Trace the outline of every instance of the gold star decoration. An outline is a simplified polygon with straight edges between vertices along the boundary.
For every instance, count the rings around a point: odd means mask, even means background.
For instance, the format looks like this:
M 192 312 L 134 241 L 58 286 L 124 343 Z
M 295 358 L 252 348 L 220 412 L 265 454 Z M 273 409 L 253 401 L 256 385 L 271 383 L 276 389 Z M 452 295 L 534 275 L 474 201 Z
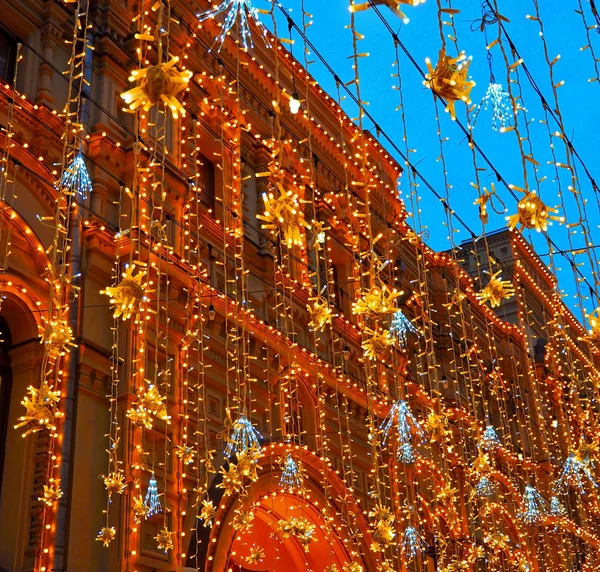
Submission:
M 187 445 L 184 444 L 177 446 L 175 451 L 176 455 L 180 458 L 183 464 L 188 465 L 192 463 L 195 457 L 196 452 L 193 448 Z
M 446 415 L 435 411 L 431 411 L 428 416 L 426 424 L 426 428 L 430 435 L 430 442 L 443 441 L 450 432 L 448 428 L 448 419 Z
M 200 519 L 203 521 L 203 526 L 208 527 L 212 526 L 212 522 L 216 514 L 216 509 L 214 505 L 212 500 L 202 500 L 202 507 L 198 517 Z
M 311 305 L 307 305 L 307 309 L 311 317 L 309 327 L 316 331 L 322 331 L 326 325 L 330 324 L 332 320 L 333 312 L 326 298 L 322 296 L 318 296 L 310 299 L 314 303 Z
M 365 356 L 374 360 L 382 357 L 388 349 L 393 343 L 393 339 L 388 330 L 373 330 L 367 327 L 363 330 L 365 336 L 362 342 L 362 346 Z
M 153 384 L 149 384 L 146 390 L 142 388 L 139 392 L 137 401 L 132 405 L 135 406 L 127 411 L 127 417 L 137 424 L 142 425 L 148 429 L 151 429 L 153 425 L 153 418 L 169 422 L 169 418 L 165 401 L 166 397 L 161 395 L 157 387 Z
M 223 466 L 219 472 L 222 476 L 222 482 L 216 486 L 225 489 L 225 495 L 230 495 L 241 491 L 244 487 L 244 480 L 247 479 L 254 483 L 258 478 L 258 468 L 259 470 L 258 459 L 262 456 L 260 451 L 255 447 L 251 447 L 245 451 L 241 451 L 236 454 L 237 460 L 237 464 L 230 461 L 226 470 Z
M 114 527 L 103 527 L 96 537 L 96 540 L 102 542 L 104 547 L 108 547 L 110 543 L 115 537 L 116 531 Z
M 266 223 L 262 225 L 263 229 L 269 230 L 274 233 L 280 232 L 288 248 L 292 248 L 294 245 L 299 246 L 303 244 L 302 233 L 302 228 L 310 228 L 310 225 L 305 221 L 298 195 L 290 190 L 286 192 L 281 183 L 277 183 L 277 188 L 279 192 L 278 197 L 271 193 L 263 193 L 263 200 L 265 208 L 264 214 L 255 216 Z
M 395 518 L 389 509 L 381 505 L 377 505 L 373 510 L 369 512 L 369 517 L 372 522 L 372 535 L 373 541 L 371 545 L 371 550 L 375 552 L 383 551 L 388 547 L 392 545 L 396 534 L 393 526 Z
M 185 110 L 177 98 L 177 94 L 186 89 L 193 74 L 189 69 L 180 71 L 175 67 L 179 60 L 176 56 L 168 62 L 139 69 L 133 70 L 128 78 L 131 83 L 138 81 L 139 85 L 121 94 L 122 98 L 132 111 L 140 107 L 147 112 L 153 105 L 163 102 L 171 111 L 173 118 L 177 119 L 179 115 L 185 116 Z
M 592 342 L 596 344 L 600 344 L 600 308 L 598 308 L 591 313 L 586 315 L 590 327 L 588 331 L 589 335 L 582 338 Z
M 489 456 L 487 453 L 480 453 L 473 463 L 472 466 L 472 470 L 479 475 L 485 475 L 491 471 L 491 466 Z
M 303 546 L 305 552 L 308 552 L 311 544 L 316 541 L 314 534 L 316 526 L 303 518 L 292 517 L 286 520 L 284 519 L 279 520 L 277 524 L 277 532 L 284 540 L 292 536 Z
M 252 506 L 248 507 L 242 506 L 235 510 L 235 515 L 232 521 L 232 526 L 237 530 L 241 531 L 245 531 L 252 527 L 253 522 L 255 517 L 254 507 Z
M 246 558 L 246 562 L 250 564 L 257 564 L 263 561 L 265 556 L 265 552 L 262 547 L 252 546 L 250 549 L 250 554 Z
M 396 298 L 404 293 L 394 289 L 390 289 L 385 285 L 380 286 L 374 286 L 360 298 L 357 302 L 353 303 L 352 310 L 355 315 L 363 315 L 374 318 L 384 314 L 394 313 L 397 309 L 394 302 Z
M 511 188 L 523 193 L 525 196 L 518 202 L 516 214 L 507 217 L 508 227 L 513 231 L 518 225 L 521 232 L 524 229 L 531 229 L 539 232 L 547 230 L 552 221 L 564 222 L 564 217 L 553 216 L 551 213 L 558 213 L 558 210 L 547 206 L 535 192 L 522 189 L 511 185 Z
M 157 543 L 157 547 L 162 550 L 166 553 L 168 550 L 172 550 L 174 545 L 173 542 L 173 537 L 175 533 L 168 530 L 166 524 L 158 533 L 154 538 Z
M 42 497 L 38 497 L 38 501 L 42 502 L 49 506 L 51 506 L 58 500 L 63 496 L 63 492 L 60 488 L 60 480 L 54 480 L 52 479 L 48 485 L 44 485 L 44 491 Z
M 483 302 L 489 302 L 491 307 L 497 307 L 501 305 L 502 300 L 512 297 L 516 293 L 512 284 L 509 280 L 502 280 L 500 277 L 501 271 L 498 271 L 492 275 L 487 285 L 477 295 L 477 299 Z
M 457 57 L 453 58 L 447 55 L 443 47 L 439 53 L 437 65 L 433 67 L 428 57 L 426 63 L 429 72 L 426 76 L 424 83 L 429 88 L 439 97 L 445 100 L 447 103 L 446 111 L 449 112 L 453 120 L 456 119 L 455 110 L 455 101 L 463 101 L 468 104 L 470 103 L 470 92 L 476 84 L 468 78 L 468 72 L 471 60 L 463 52 Z
M 144 520 L 148 517 L 149 507 L 145 502 L 144 498 L 141 495 L 133 498 L 133 506 L 132 510 L 134 517 L 134 522 L 139 523 Z
M 60 400 L 61 392 L 52 390 L 46 381 L 42 381 L 39 390 L 32 386 L 27 389 L 29 396 L 25 396 L 21 403 L 26 408 L 26 413 L 18 419 L 19 423 L 14 426 L 15 429 L 27 426 L 27 430 L 23 433 L 23 437 L 39 432 L 45 427 L 52 431 L 56 430 L 53 420 L 63 415 L 55 408 Z
M 113 314 L 114 318 L 120 318 L 124 321 L 139 313 L 142 304 L 146 299 L 147 288 L 147 284 L 142 281 L 147 272 L 141 270 L 134 275 L 136 267 L 136 262 L 127 267 L 126 271 L 123 273 L 122 278 L 118 285 L 114 286 L 110 286 L 105 289 L 100 291 L 100 293 L 110 296 L 110 302 L 114 307 Z
M 380 6 L 386 6 L 400 18 L 407 22 L 409 22 L 405 15 L 400 9 L 400 5 L 416 6 L 425 2 L 425 0 L 372 0 L 372 2 L 366 2 L 358 4 L 351 4 L 350 11 L 353 12 L 363 11 L 369 9 L 371 5 Z
M 104 484 L 108 492 L 109 498 L 114 494 L 122 494 L 126 486 L 125 482 L 125 478 L 124 474 L 120 471 L 115 471 L 105 475 L 101 475 L 101 478 L 103 478 Z
M 73 340 L 73 335 L 71 327 L 68 324 L 66 317 L 61 317 L 53 320 L 47 323 L 45 328 L 41 336 L 41 343 L 43 344 L 47 354 L 52 360 L 64 355 L 69 347 L 77 347 Z

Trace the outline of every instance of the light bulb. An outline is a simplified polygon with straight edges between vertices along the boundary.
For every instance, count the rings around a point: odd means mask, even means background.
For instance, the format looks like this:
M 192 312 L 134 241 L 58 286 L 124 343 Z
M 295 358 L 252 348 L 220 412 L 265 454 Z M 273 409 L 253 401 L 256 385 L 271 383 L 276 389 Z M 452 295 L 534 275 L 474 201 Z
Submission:
M 290 110 L 293 115 L 297 114 L 300 108 L 301 102 L 300 104 L 298 93 L 294 92 L 291 97 L 289 104 Z
M 350 358 L 350 349 L 348 345 L 346 345 L 343 347 L 342 354 L 344 359 L 347 360 Z
M 216 314 L 216 312 L 213 304 L 210 304 L 208 311 L 208 317 L 210 321 L 214 321 Z

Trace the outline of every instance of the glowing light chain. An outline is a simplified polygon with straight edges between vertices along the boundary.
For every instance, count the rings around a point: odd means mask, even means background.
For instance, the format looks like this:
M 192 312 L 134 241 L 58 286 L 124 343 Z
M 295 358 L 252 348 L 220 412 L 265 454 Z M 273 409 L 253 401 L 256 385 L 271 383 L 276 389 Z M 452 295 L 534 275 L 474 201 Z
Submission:
M 417 6 L 424 3 L 426 0 L 371 0 L 370 2 L 366 2 L 350 5 L 349 10 L 352 12 L 364 11 L 370 8 L 372 5 L 377 6 L 386 6 L 395 14 L 402 19 L 405 24 L 409 24 L 409 20 L 399 8 L 401 4 L 412 6 Z
M 83 199 L 87 198 L 88 194 L 92 191 L 92 185 L 84 158 L 81 152 L 78 152 L 68 166 L 63 171 L 57 185 L 64 193 L 77 194 Z
M 251 449 L 260 449 L 260 441 L 262 437 L 258 431 L 253 426 L 250 420 L 244 414 L 240 414 L 239 418 L 233 423 L 231 433 L 229 437 L 227 446 L 225 450 L 225 456 L 230 457 L 240 452 L 244 453 Z
M 392 407 L 389 412 L 380 428 L 383 436 L 383 445 L 388 438 L 391 427 L 395 426 L 398 434 L 398 459 L 405 464 L 412 464 L 415 460 L 415 452 L 413 444 L 413 439 L 417 439 L 418 442 L 423 442 L 425 433 L 405 402 L 399 399 Z
M 513 116 L 514 112 L 511 97 L 501 84 L 492 81 L 480 103 L 477 106 L 477 110 L 474 118 L 473 125 L 477 120 L 482 109 L 487 112 L 491 107 L 492 117 L 492 129 L 496 131 L 503 131 L 508 127 L 512 125 Z
M 254 47 L 248 19 L 253 19 L 256 25 L 264 37 L 267 47 L 271 47 L 267 39 L 268 30 L 262 23 L 259 18 L 259 14 L 264 12 L 255 8 L 249 0 L 225 0 L 216 6 L 202 13 L 196 14 L 200 23 L 210 19 L 213 19 L 220 14 L 227 13 L 224 21 L 222 25 L 222 30 L 215 40 L 215 44 L 218 44 L 217 51 L 220 51 L 225 39 L 239 18 L 239 27 L 241 38 L 241 42 L 244 49 L 252 48 Z
M 401 310 L 397 310 L 393 315 L 390 327 L 390 334 L 397 339 L 402 347 L 406 345 L 409 334 L 419 334 L 418 330 L 408 318 L 404 314 Z
M 516 516 L 525 524 L 531 526 L 535 526 L 542 523 L 542 522 L 549 513 L 549 509 L 547 501 L 540 495 L 534 487 L 530 485 L 526 485 L 523 497 L 522 506 L 522 510 Z
M 295 460 L 290 453 L 288 453 L 283 464 L 283 471 L 279 482 L 280 486 L 289 490 L 298 489 L 302 488 L 303 479 L 302 468 Z
M 429 547 L 416 528 L 410 525 L 405 528 L 402 545 L 405 556 L 408 560 L 414 559 L 420 554 L 421 554 Z
M 150 517 L 163 511 L 162 505 L 160 500 L 160 496 L 158 492 L 158 483 L 153 473 L 149 480 L 148 487 L 144 500 L 144 504 L 147 508 L 146 517 Z

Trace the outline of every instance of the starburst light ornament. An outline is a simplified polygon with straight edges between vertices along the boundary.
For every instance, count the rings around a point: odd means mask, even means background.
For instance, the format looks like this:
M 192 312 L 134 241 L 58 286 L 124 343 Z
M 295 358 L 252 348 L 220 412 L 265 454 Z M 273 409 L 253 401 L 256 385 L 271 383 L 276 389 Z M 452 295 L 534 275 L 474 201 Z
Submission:
M 475 485 L 475 492 L 478 497 L 486 498 L 493 496 L 496 492 L 496 488 L 493 481 L 484 474 Z
M 492 451 L 496 450 L 501 446 L 501 442 L 499 437 L 495 429 L 492 425 L 487 425 L 485 431 L 484 431 L 480 440 L 480 446 L 483 450 L 488 451 Z
M 569 487 L 574 489 L 580 494 L 585 494 L 588 488 L 596 489 L 600 488 L 593 474 L 593 465 L 591 461 L 586 461 L 577 455 L 577 452 L 571 452 L 568 456 L 561 472 L 554 486 L 554 490 L 559 493 L 565 493 Z
M 155 418 L 170 423 L 170 417 L 168 414 L 166 403 L 166 396 L 161 395 L 157 387 L 153 384 L 149 383 L 146 388 L 143 387 L 138 390 L 138 399 L 133 403 L 133 407 L 126 412 L 127 417 L 135 423 L 148 429 L 151 429 Z
M 383 285 L 371 287 L 369 291 L 363 294 L 357 302 L 353 303 L 352 310 L 354 314 L 375 318 L 381 315 L 395 313 L 397 310 L 395 306 L 395 299 L 403 293 L 393 289 L 389 289 L 384 283 Z
M 175 533 L 168 530 L 166 524 L 158 533 L 154 538 L 157 543 L 157 547 L 162 550 L 166 553 L 174 548 L 173 538 Z
M 183 464 L 188 465 L 192 463 L 196 455 L 196 451 L 191 447 L 187 445 L 183 444 L 176 447 L 175 453 L 179 457 Z
M 477 110 L 473 122 L 474 125 L 483 109 L 485 111 L 491 110 L 492 116 L 492 129 L 496 131 L 503 131 L 512 124 L 514 112 L 511 98 L 508 92 L 504 89 L 502 85 L 492 80 L 489 85 L 484 96 L 481 101 L 477 106 Z
M 73 332 L 67 321 L 65 312 L 63 315 L 48 322 L 41 336 L 40 342 L 44 345 L 45 350 L 48 356 L 52 359 L 56 359 L 61 356 L 64 356 L 68 349 L 76 346 L 73 340 Z
M 511 297 L 516 293 L 512 284 L 509 280 L 502 280 L 500 277 L 501 271 L 498 271 L 492 275 L 488 283 L 481 292 L 477 294 L 477 299 L 483 302 L 489 302 L 491 307 L 496 307 L 500 306 L 503 300 Z
M 96 540 L 102 542 L 104 547 L 108 547 L 110 543 L 115 537 L 116 531 L 114 527 L 103 527 L 96 537 Z
M 219 44 L 217 50 L 219 52 L 226 37 L 239 19 L 239 28 L 241 36 L 241 42 L 244 49 L 254 48 L 249 23 L 251 18 L 265 39 L 266 47 L 271 47 L 267 39 L 268 30 L 260 20 L 259 13 L 269 13 L 253 7 L 250 0 L 224 0 L 212 8 L 202 13 L 197 14 L 197 18 L 201 22 L 214 18 L 220 14 L 226 13 L 225 19 L 222 25 L 222 30 L 215 40 L 215 44 Z
M 400 18 L 401 18 L 406 25 L 410 21 L 400 9 L 400 5 L 417 6 L 425 2 L 425 0 L 372 0 L 369 2 L 365 2 L 357 4 L 350 4 L 349 10 L 352 12 L 364 11 L 368 9 L 372 6 L 386 6 Z
M 397 339 L 400 346 L 404 347 L 407 342 L 409 334 L 419 334 L 418 330 L 408 318 L 404 314 L 401 310 L 397 310 L 394 314 L 390 326 L 390 334 L 396 339 Z
M 227 440 L 228 444 L 224 452 L 225 456 L 230 457 L 239 452 L 245 452 L 252 448 L 260 449 L 260 441 L 262 438 L 261 434 L 254 428 L 250 420 L 242 413 L 235 422 L 231 425 L 231 432 Z M 229 411 L 227 414 L 226 426 L 230 423 Z
M 333 311 L 325 297 L 321 295 L 310 299 L 313 303 L 306 306 L 312 320 L 309 323 L 309 327 L 316 331 L 323 331 L 327 324 L 331 324 L 333 315 Z
M 63 496 L 63 492 L 60 488 L 60 480 L 52 480 L 48 485 L 44 485 L 44 491 L 42 496 L 38 497 L 38 501 L 40 501 L 49 506 L 51 506 Z
M 542 523 L 549 511 L 547 503 L 532 485 L 526 485 L 522 503 L 522 511 L 516 515 L 524 524 L 531 526 L 535 526 Z
M 551 221 L 564 222 L 564 217 L 555 216 L 550 213 L 558 213 L 557 209 L 546 206 L 539 196 L 533 191 L 529 191 L 510 185 L 510 188 L 517 190 L 525 195 L 518 203 L 517 208 L 517 213 L 505 218 L 508 222 L 508 226 L 512 231 L 518 226 L 520 231 L 527 229 L 535 230 L 538 232 L 546 231 Z
M 589 335 L 583 338 L 588 340 L 596 344 L 600 344 L 600 308 L 598 308 L 586 316 L 588 320 L 590 327 L 588 331 Z
M 368 513 L 372 523 L 372 537 L 373 541 L 370 549 L 374 552 L 381 552 L 393 544 L 396 533 L 394 527 L 394 523 L 395 519 L 390 509 L 382 505 L 378 505 Z
M 147 284 L 142 281 L 146 273 L 142 269 L 134 275 L 137 264 L 129 264 L 126 270 L 122 275 L 122 279 L 117 286 L 110 286 L 99 292 L 103 294 L 110 296 L 110 302 L 114 307 L 113 317 L 120 318 L 124 321 L 139 313 L 143 302 L 147 301 L 146 293 L 151 293 L 147 289 Z
M 393 426 L 396 429 L 398 441 L 397 459 L 404 464 L 412 464 L 416 459 L 413 441 L 420 443 L 424 440 L 425 434 L 423 430 L 406 403 L 402 400 L 398 400 L 392 407 L 381 426 L 380 430 L 383 435 L 382 445 L 385 443 Z
M 567 511 L 565 507 L 561 503 L 557 496 L 552 496 L 550 503 L 550 510 L 549 514 L 555 517 L 562 518 L 567 516 Z
M 250 564 L 259 564 L 264 560 L 265 556 L 265 552 L 262 547 L 252 546 L 249 554 L 246 558 L 246 562 Z
M 62 189 L 63 193 L 73 194 L 77 194 L 83 199 L 87 198 L 88 194 L 92 191 L 92 185 L 86 165 L 85 161 L 81 152 L 77 152 L 70 164 L 64 169 L 59 180 L 56 185 L 58 189 Z
M 176 66 L 179 61 L 179 57 L 173 57 L 170 61 L 147 67 L 133 70 L 128 78 L 131 83 L 138 81 L 139 85 L 121 94 L 122 98 L 132 111 L 140 107 L 145 111 L 149 111 L 152 106 L 162 102 L 170 109 L 173 118 L 177 119 L 180 115 L 185 116 L 185 109 L 177 98 L 177 94 L 186 89 L 193 74 L 190 70 L 179 71 Z
M 46 381 L 43 381 L 39 389 L 29 385 L 27 390 L 30 396 L 25 396 L 20 404 L 26 408 L 26 413 L 18 419 L 19 423 L 14 426 L 15 429 L 27 426 L 27 430 L 23 433 L 23 437 L 36 433 L 45 428 L 51 431 L 55 431 L 56 427 L 53 423 L 54 419 L 60 418 L 63 414 L 57 410 L 56 406 L 60 400 L 61 392 L 52 390 Z
M 202 507 L 198 516 L 199 519 L 203 521 L 203 526 L 208 527 L 212 527 L 212 522 L 216 514 L 216 509 L 212 500 L 206 499 L 202 501 Z
M 148 487 L 144 500 L 144 504 L 148 507 L 147 513 L 147 517 L 150 517 L 163 511 L 162 505 L 160 500 L 160 496 L 158 492 L 158 486 L 157 481 L 153 473 L 149 480 Z
M 134 521 L 139 524 L 143 520 L 147 519 L 148 517 L 149 508 L 144 499 L 141 495 L 133 498 L 133 505 L 132 510 L 134 517 Z
M 393 344 L 393 339 L 388 330 L 373 330 L 367 327 L 364 330 L 365 336 L 361 343 L 365 357 L 374 360 L 379 359 L 384 356 L 386 352 Z
M 113 494 L 122 494 L 125 489 L 126 485 L 125 480 L 125 475 L 120 471 L 114 471 L 106 475 L 100 475 L 108 492 L 109 500 Z
M 263 193 L 262 197 L 265 208 L 264 214 L 255 216 L 266 223 L 262 225 L 262 229 L 269 230 L 274 234 L 281 233 L 287 247 L 291 249 L 294 246 L 299 246 L 303 244 L 302 228 L 310 228 L 310 224 L 306 222 L 301 209 L 301 204 L 298 195 L 290 190 L 287 192 L 279 182 L 277 188 L 280 194 L 268 193 Z
M 305 552 L 308 552 L 311 544 L 317 540 L 314 534 L 317 527 L 306 519 L 301 517 L 290 517 L 292 518 L 278 520 L 276 532 L 284 539 L 291 537 L 295 538 L 302 546 Z
M 470 103 L 470 93 L 475 83 L 468 78 L 468 74 L 471 58 L 467 58 L 464 52 L 457 57 L 453 58 L 446 54 L 445 50 L 442 48 L 439 53 L 437 65 L 436 63 L 435 69 L 428 57 L 426 60 L 426 64 L 429 71 L 423 84 L 428 87 L 439 97 L 446 101 L 446 111 L 450 113 L 452 119 L 456 120 L 455 107 L 455 101 L 463 101 L 468 104 Z
M 416 528 L 410 525 L 405 528 L 402 545 L 404 553 L 407 560 L 411 560 L 415 558 L 429 547 Z
M 283 471 L 279 483 L 280 486 L 289 490 L 298 489 L 302 489 L 303 479 L 303 470 L 301 464 L 294 459 L 292 455 L 288 452 L 283 463 Z

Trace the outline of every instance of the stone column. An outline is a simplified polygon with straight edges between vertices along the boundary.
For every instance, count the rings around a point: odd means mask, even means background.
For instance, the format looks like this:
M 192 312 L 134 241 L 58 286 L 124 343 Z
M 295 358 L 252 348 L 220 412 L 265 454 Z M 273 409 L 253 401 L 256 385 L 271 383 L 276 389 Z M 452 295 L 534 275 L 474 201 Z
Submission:
M 39 67 L 39 75 L 38 86 L 36 94 L 36 104 L 54 108 L 54 99 L 52 93 L 52 80 L 54 75 L 54 71 L 48 62 L 54 62 L 54 51 L 61 37 L 61 32 L 53 23 L 48 22 L 41 28 L 41 50 L 42 60 Z

